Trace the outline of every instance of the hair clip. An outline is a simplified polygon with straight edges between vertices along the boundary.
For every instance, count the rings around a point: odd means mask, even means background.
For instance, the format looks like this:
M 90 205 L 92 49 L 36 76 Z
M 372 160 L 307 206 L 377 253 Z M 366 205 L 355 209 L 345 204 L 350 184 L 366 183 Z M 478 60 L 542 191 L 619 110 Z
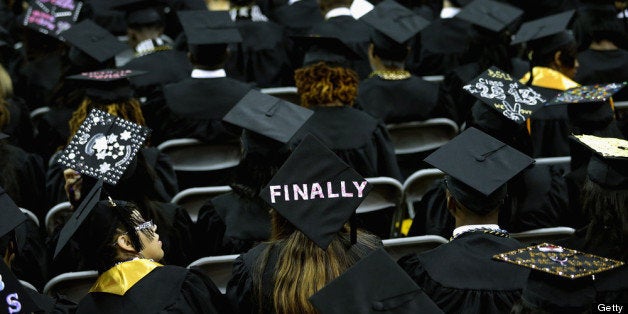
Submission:
M 108 198 L 108 199 L 111 206 L 116 207 L 117 205 L 109 195 Z

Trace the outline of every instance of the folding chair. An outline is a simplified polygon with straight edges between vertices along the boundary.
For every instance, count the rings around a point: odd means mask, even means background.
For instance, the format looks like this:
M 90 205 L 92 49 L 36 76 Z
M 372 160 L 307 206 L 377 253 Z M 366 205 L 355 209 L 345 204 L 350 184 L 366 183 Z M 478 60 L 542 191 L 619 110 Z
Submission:
M 90 289 L 96 281 L 98 276 L 98 272 L 94 270 L 89 271 L 71 272 L 61 274 L 51 279 L 44 287 L 43 293 L 50 296 L 53 296 L 60 293 L 70 300 L 78 303 L 82 298 L 86 296 Z
M 64 222 L 63 216 L 67 216 L 71 215 L 72 211 L 72 205 L 68 202 L 62 202 L 52 207 L 47 213 L 45 219 L 45 224 L 46 230 L 50 236 L 58 225 Z
M 570 171 L 571 167 L 571 156 L 562 156 L 558 157 L 554 157 L 536 158 L 535 161 L 535 165 L 538 166 L 556 166 L 563 170 L 566 173 Z
M 393 237 L 397 236 L 396 225 L 401 220 L 402 202 L 402 186 L 400 182 L 395 179 L 387 177 L 365 178 L 369 183 L 373 185 L 373 189 L 356 210 L 358 220 L 363 221 L 362 227 L 374 233 L 383 238 Z M 383 220 L 384 216 L 387 221 Z
M 396 155 L 404 155 L 420 153 L 432 150 L 442 146 L 458 134 L 459 128 L 455 122 L 446 118 L 436 118 L 427 120 L 386 125 L 394 146 Z
M 225 294 L 227 285 L 232 276 L 233 261 L 240 255 L 236 254 L 234 255 L 211 256 L 199 259 L 191 263 L 187 268 L 195 268 L 200 270 L 209 276 L 223 294 L 224 292 Z
M 417 253 L 433 249 L 448 242 L 448 240 L 440 236 L 434 235 L 422 235 L 424 236 L 419 236 L 403 238 L 387 239 L 382 240 L 385 249 L 396 261 L 403 256 L 412 253 Z
M 422 79 L 426 81 L 436 82 L 440 82 L 444 81 L 444 75 L 434 75 L 430 76 L 423 76 Z
M 435 182 L 443 178 L 445 174 L 441 170 L 433 168 L 428 169 L 423 169 L 416 172 L 406 179 L 403 185 L 404 201 L 410 218 L 414 218 L 416 214 L 413 207 L 414 203 L 420 201 L 427 191 L 433 184 Z
M 288 87 L 261 88 L 260 92 L 266 94 L 279 98 L 297 105 L 300 104 L 300 96 L 297 91 L 297 88 L 292 86 Z
M 37 288 L 35 286 L 28 282 L 27 281 L 19 280 L 19 281 L 22 285 L 23 286 L 34 291 L 38 292 Z
M 20 210 L 25 214 L 32 220 L 34 221 L 38 228 L 40 225 L 40 224 L 39 220 L 35 214 L 29 210 L 20 207 Z
M 197 222 L 199 211 L 203 204 L 214 197 L 231 191 L 230 186 L 211 186 L 207 187 L 201 187 L 186 189 L 176 194 L 170 202 L 181 206 L 186 209 L 193 222 Z
M 547 242 L 551 243 L 556 240 L 567 238 L 575 233 L 575 229 L 568 227 L 552 227 L 548 228 L 543 228 L 535 229 L 518 233 L 513 233 L 509 236 L 518 240 L 522 243 L 528 245 L 539 243 Z

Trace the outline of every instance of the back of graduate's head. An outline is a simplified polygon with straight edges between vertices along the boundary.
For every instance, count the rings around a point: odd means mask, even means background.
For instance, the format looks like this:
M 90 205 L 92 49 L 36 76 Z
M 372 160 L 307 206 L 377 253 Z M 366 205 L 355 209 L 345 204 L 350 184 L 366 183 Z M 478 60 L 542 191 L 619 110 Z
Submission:
M 351 0 L 317 0 L 320 9 L 322 14 L 324 15 L 329 11 L 335 8 L 337 8 L 346 7 L 346 8 L 350 7 L 353 1 Z
M 301 105 L 305 107 L 326 106 L 353 106 L 357 95 L 357 91 L 359 82 L 359 78 L 356 72 L 346 67 L 321 61 L 301 68 L 295 71 L 295 81 L 298 92 L 301 98 Z
M 229 56 L 228 44 L 206 44 L 204 45 L 189 45 L 189 52 L 188 56 L 190 61 L 195 68 L 206 70 L 214 70 L 223 68 Z

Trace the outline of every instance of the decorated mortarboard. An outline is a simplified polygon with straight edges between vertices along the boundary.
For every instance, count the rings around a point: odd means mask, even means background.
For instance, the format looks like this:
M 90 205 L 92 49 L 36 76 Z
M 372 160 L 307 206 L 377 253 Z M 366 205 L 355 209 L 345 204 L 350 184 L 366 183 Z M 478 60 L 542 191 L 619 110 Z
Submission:
M 116 54 L 127 49 L 127 46 L 106 30 L 90 20 L 85 20 L 73 26 L 62 33 L 63 38 L 70 44 L 99 62 L 103 62 L 109 59 L 114 58 Z
M 595 153 L 590 160 L 588 166 L 588 176 L 590 180 L 608 189 L 628 189 L 628 141 L 623 139 L 615 138 L 606 138 L 589 135 L 576 135 L 572 137 L 579 143 L 590 149 Z
M 566 31 L 570 21 L 576 11 L 572 10 L 545 17 L 522 24 L 518 31 L 515 35 L 511 43 L 513 45 L 528 42 L 532 49 L 541 53 L 550 51 L 570 42 L 574 40 L 573 36 L 570 32 Z
M 92 109 L 58 159 L 60 163 L 85 175 L 99 179 L 110 184 L 115 185 L 131 163 L 150 133 L 148 128 L 125 120 L 97 109 Z
M 286 144 L 294 135 L 313 114 L 313 111 L 272 96 L 251 89 L 226 115 L 222 120 L 252 131 Z
M 30 2 L 30 7 L 26 10 L 23 21 L 23 25 L 36 30 L 47 35 L 63 40 L 63 37 L 59 34 L 71 27 L 78 19 L 83 3 L 78 1 L 70 0 L 35 0 Z
M 143 25 L 156 23 L 160 23 L 164 21 L 165 8 L 167 7 L 167 4 L 158 0 L 118 0 L 116 4 L 111 7 L 111 9 L 126 12 L 125 18 L 128 25 Z
M 524 12 L 518 8 L 501 2 L 490 0 L 475 0 L 463 8 L 455 17 L 469 22 L 494 32 L 499 33 L 518 19 Z
M 371 33 L 371 39 L 376 45 L 385 47 L 391 45 L 404 44 L 422 30 L 429 25 L 429 21 L 393 0 L 386 0 L 375 6 L 373 10 L 361 17 L 362 20 L 374 28 L 378 33 Z
M 264 189 L 260 193 L 260 197 L 310 239 L 320 247 L 325 250 L 345 223 L 351 218 L 357 208 L 367 196 L 372 187 L 367 181 L 318 140 L 315 136 L 308 134 L 296 148 Z
M 349 61 L 361 59 L 358 54 L 339 39 L 335 37 L 325 37 L 314 35 L 308 36 L 291 36 L 290 38 L 294 41 L 295 45 L 304 51 L 305 53 L 303 64 L 305 66 L 319 62 L 325 62 L 343 64 Z
M 5 313 L 38 313 L 44 309 L 39 307 L 31 298 L 26 289 L 3 260 L 0 263 L 0 297 L 3 302 L 3 310 L 8 311 Z
M 628 84 L 626 81 L 621 83 L 598 84 L 575 87 L 559 93 L 559 94 L 547 103 L 547 105 L 568 104 L 574 104 L 604 102 L 608 101 L 614 94 L 618 92 Z
M 145 71 L 141 71 L 125 69 L 103 69 L 103 70 L 88 72 L 84 72 L 76 75 L 68 76 L 67 79 L 82 81 L 86 84 L 86 96 L 99 101 L 110 103 L 131 98 L 134 94 L 133 90 L 130 83 L 129 78 L 135 77 L 146 73 Z
M 241 34 L 227 11 L 190 10 L 192 11 L 179 11 L 178 15 L 186 35 L 188 44 L 193 45 L 203 45 L 222 44 L 237 43 L 242 41 Z
M 26 217 L 2 187 L 0 187 L 0 238 L 13 230 L 27 219 Z
M 481 214 L 485 214 L 495 209 L 501 202 L 505 194 L 505 185 L 510 179 L 535 162 L 532 158 L 475 128 L 469 128 L 428 156 L 425 161 L 444 172 L 449 176 L 446 182 L 447 188 L 455 199 L 470 210 Z
M 540 94 L 530 87 L 520 83 L 509 74 L 495 67 L 491 67 L 463 87 L 463 89 L 477 98 L 483 103 L 503 114 L 507 118 L 519 124 L 523 123 L 536 111 L 542 108 L 547 100 Z
M 495 255 L 494 259 L 510 263 L 535 270 L 571 279 L 575 279 L 596 274 L 605 271 L 622 266 L 623 262 L 578 251 L 547 243 L 535 245 Z
M 312 304 L 321 314 L 350 313 L 443 313 L 436 305 L 392 258 L 387 254 L 385 250 L 380 248 L 359 261 L 341 275 L 314 294 L 309 299 Z

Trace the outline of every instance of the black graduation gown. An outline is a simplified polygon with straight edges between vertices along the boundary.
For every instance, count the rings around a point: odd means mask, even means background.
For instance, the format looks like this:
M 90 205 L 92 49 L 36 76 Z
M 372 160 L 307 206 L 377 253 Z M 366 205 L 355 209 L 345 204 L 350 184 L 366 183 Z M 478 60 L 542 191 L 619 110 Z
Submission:
M 192 67 L 185 53 L 180 51 L 172 50 L 167 50 L 163 51 L 158 51 L 135 58 L 130 61 L 121 68 L 127 69 L 146 71 L 149 73 L 129 79 L 139 97 L 148 97 L 151 93 L 165 85 L 171 83 L 178 82 L 188 77 L 192 71 Z
M 25 103 L 20 98 L 11 98 L 6 100 L 6 104 L 10 115 L 9 121 L 2 130 L 2 132 L 10 136 L 8 139 L 9 143 L 10 143 L 32 153 L 34 149 L 33 142 L 33 126 L 30 117 L 30 113 Z
M 520 248 L 522 245 L 514 239 L 497 236 L 480 232 L 467 232 L 448 243 L 429 251 L 418 254 L 410 254 L 401 258 L 398 263 L 435 303 L 446 313 L 508 313 L 515 302 L 520 298 L 522 290 L 525 286 L 529 273 L 529 269 L 491 259 L 494 255 Z
M 40 107 L 46 106 L 55 86 L 61 75 L 63 62 L 62 57 L 59 53 L 53 53 L 27 62 L 19 69 L 18 78 L 14 78 L 15 84 L 15 95 L 24 99 L 29 110 L 33 110 Z
M 227 132 L 221 122 L 225 114 L 251 89 L 250 85 L 241 82 L 227 77 L 203 79 L 189 77 L 179 82 L 166 85 L 163 91 L 163 97 L 158 97 L 150 101 L 143 106 L 143 110 L 146 114 L 147 123 L 153 130 L 151 137 L 152 141 L 157 144 L 169 139 L 178 138 L 195 138 L 204 142 L 229 141 L 237 140 L 238 136 Z
M 288 35 L 296 36 L 301 35 L 301 36 L 308 35 L 308 31 L 316 24 L 323 22 L 323 17 L 320 11 L 320 8 L 315 0 L 301 0 L 289 5 L 287 3 L 276 8 L 270 13 L 269 18 L 285 28 Z
M 172 266 L 164 266 L 156 268 L 145 276 L 122 296 L 101 292 L 92 292 L 80 301 L 76 313 L 203 313 L 227 313 L 231 312 L 223 296 L 212 281 L 205 275 L 196 270 Z
M 295 135 L 291 141 L 291 146 L 296 147 L 309 132 L 314 135 L 343 160 L 365 178 L 370 177 L 386 176 L 401 180 L 401 175 L 395 157 L 394 150 L 387 131 L 383 123 L 373 118 L 367 114 L 354 108 L 344 106 L 342 107 L 313 107 L 314 114 Z
M 199 257 L 207 256 L 237 254 L 246 252 L 259 242 L 268 240 L 270 236 L 270 218 L 268 214 L 268 208 L 262 204 L 262 200 L 255 201 L 234 192 L 230 192 L 213 198 L 201 207 L 195 229 L 195 243 L 197 243 Z
M 41 291 L 48 280 L 48 263 L 47 248 L 45 245 L 44 236 L 41 229 L 31 219 L 27 219 L 26 221 L 15 228 L 15 235 L 18 248 L 18 252 L 11 265 L 12 270 L 17 277 L 32 284 Z M 40 224 L 44 221 L 40 219 Z
M 43 313 L 45 314 L 52 313 L 56 314 L 75 313 L 76 311 L 77 304 L 70 300 L 66 299 L 61 296 L 57 296 L 54 298 L 37 292 L 31 289 L 25 288 L 25 291 L 33 302 L 40 310 L 35 312 L 36 314 Z
M 294 75 L 287 48 L 284 31 L 282 27 L 272 22 L 246 20 L 246 18 L 241 20 L 236 20 L 236 25 L 243 39 L 241 43 L 230 45 L 230 56 L 225 66 L 227 72 L 229 77 L 245 82 L 254 83 L 259 88 L 286 86 L 294 86 Z
M 628 81 L 628 51 L 622 49 L 612 50 L 596 50 L 589 49 L 578 53 L 579 66 L 575 80 L 584 85 L 603 83 L 621 82 Z M 625 88 L 612 97 L 616 100 L 628 100 L 628 89 Z
M 374 76 L 363 81 L 359 85 L 357 101 L 365 112 L 387 124 L 414 121 L 420 121 L 442 116 L 434 112 L 437 108 L 439 95 L 438 90 L 438 84 L 426 81 L 418 77 L 414 76 L 401 80 L 386 80 L 378 76 Z
M 351 16 L 338 16 L 323 21 L 313 26 L 309 33 L 329 37 L 335 37 L 339 39 L 361 57 L 361 60 L 354 61 L 350 62 L 351 68 L 355 70 L 361 79 L 366 78 L 371 71 L 367 53 L 370 40 L 370 35 L 371 27 L 367 24 L 360 20 L 356 20 Z
M 0 170 L 3 175 L 0 183 L 18 206 L 30 210 L 43 222 L 48 208 L 45 202 L 45 197 L 46 193 L 45 186 L 45 173 L 42 160 L 39 156 L 26 152 L 20 148 L 9 144 L 0 142 Z
M 620 268 L 596 275 L 596 279 L 594 282 L 595 289 L 597 293 L 596 298 L 596 302 L 607 304 L 628 303 L 628 266 L 625 265 Z
M 41 118 L 37 124 L 37 134 L 35 138 L 35 144 L 37 153 L 46 161 L 49 161 L 51 156 L 57 151 L 66 145 L 70 136 L 69 122 L 75 110 L 68 108 L 59 108 L 53 107 L 50 111 L 42 115 Z

